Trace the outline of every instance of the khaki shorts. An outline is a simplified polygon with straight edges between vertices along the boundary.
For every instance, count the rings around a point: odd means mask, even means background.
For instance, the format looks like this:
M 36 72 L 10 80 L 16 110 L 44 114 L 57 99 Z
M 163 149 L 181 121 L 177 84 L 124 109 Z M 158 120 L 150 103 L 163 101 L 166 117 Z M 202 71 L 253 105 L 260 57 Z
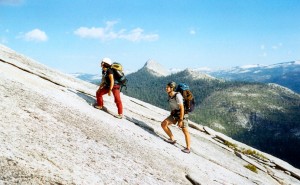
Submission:
M 183 128 L 189 127 L 188 126 L 188 120 L 189 122 L 188 118 L 188 114 L 185 114 L 183 120 Z M 179 118 L 176 116 L 171 115 L 166 119 L 173 120 L 174 123 L 175 121 L 175 125 L 177 123 Z

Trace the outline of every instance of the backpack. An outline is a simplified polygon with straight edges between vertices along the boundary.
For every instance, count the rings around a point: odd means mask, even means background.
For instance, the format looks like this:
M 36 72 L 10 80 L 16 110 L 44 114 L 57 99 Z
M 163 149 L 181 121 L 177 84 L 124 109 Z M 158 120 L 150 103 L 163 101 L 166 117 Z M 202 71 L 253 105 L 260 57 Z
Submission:
M 121 64 L 116 62 L 115 62 L 111 65 L 111 69 L 113 70 L 115 81 L 115 83 L 120 85 L 121 87 L 120 91 L 122 91 L 122 87 L 124 87 L 125 86 L 127 90 L 127 81 L 128 81 L 124 73 L 123 72 L 123 68 Z
M 184 83 L 179 83 L 175 91 L 178 92 L 180 92 L 183 97 L 184 103 L 185 114 L 186 114 L 193 111 L 195 106 L 195 102 L 192 92 L 190 90 L 188 85 Z

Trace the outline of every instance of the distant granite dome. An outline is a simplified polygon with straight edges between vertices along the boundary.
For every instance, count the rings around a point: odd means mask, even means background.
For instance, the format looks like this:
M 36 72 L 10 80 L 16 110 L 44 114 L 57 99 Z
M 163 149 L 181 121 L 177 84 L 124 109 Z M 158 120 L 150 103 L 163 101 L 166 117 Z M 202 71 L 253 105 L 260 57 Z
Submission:
M 146 69 L 154 75 L 157 76 L 166 76 L 170 74 L 171 73 L 162 66 L 162 65 L 151 59 L 149 59 L 142 68 Z
M 193 79 L 195 80 L 200 79 L 216 79 L 216 78 L 210 75 L 200 72 L 199 71 L 187 68 L 187 69 L 183 71 L 186 72 L 188 76 L 189 76 Z

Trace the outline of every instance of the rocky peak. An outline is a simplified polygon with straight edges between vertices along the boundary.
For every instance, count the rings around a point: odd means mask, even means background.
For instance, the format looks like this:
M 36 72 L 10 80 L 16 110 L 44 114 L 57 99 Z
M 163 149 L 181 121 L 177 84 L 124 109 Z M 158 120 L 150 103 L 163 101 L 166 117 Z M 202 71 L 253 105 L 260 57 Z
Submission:
M 153 74 L 153 75 L 158 76 L 165 76 L 169 75 L 170 72 L 163 67 L 162 65 L 151 59 L 149 59 L 145 64 L 143 67 L 143 69 L 145 69 Z
M 187 74 L 187 76 L 188 76 L 195 80 L 200 79 L 209 79 L 207 80 L 215 79 L 215 78 L 207 74 L 200 72 L 199 71 L 187 68 L 187 70 L 186 68 L 183 72 Z

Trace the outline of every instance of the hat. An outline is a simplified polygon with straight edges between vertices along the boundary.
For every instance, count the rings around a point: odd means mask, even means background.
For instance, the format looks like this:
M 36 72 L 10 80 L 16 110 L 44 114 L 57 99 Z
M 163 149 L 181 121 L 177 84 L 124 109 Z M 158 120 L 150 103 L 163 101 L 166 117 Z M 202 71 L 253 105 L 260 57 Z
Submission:
M 104 57 L 101 61 L 101 65 L 102 63 L 103 62 L 110 65 L 112 64 L 112 62 L 110 58 L 105 57 L 105 59 Z

